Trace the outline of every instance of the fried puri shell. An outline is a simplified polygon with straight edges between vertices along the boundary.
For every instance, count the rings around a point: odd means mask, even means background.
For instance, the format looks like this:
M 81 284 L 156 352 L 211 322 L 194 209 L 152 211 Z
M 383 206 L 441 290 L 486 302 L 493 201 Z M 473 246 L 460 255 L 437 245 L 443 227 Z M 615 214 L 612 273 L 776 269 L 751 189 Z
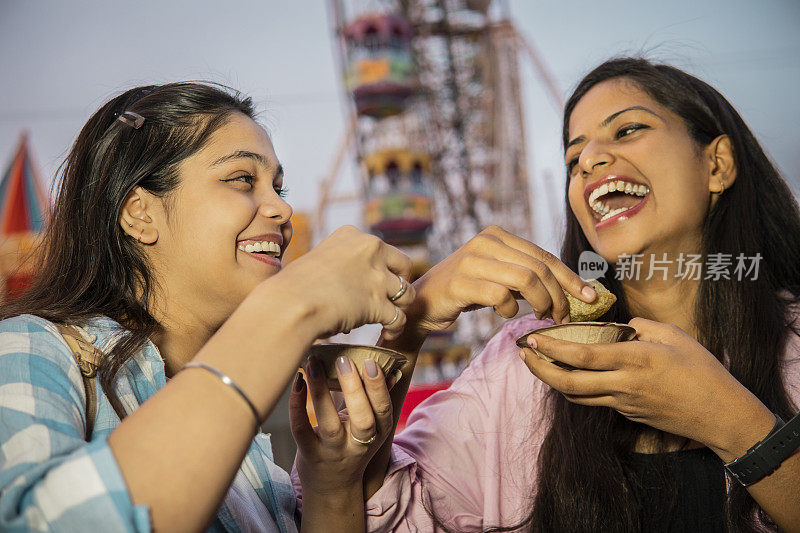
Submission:
M 597 292 L 597 298 L 591 303 L 584 302 L 574 297 L 566 291 L 564 291 L 569 303 L 570 311 L 570 322 L 590 322 L 595 320 L 607 312 L 616 301 L 616 296 L 607 289 L 597 280 L 592 280 L 587 283 Z

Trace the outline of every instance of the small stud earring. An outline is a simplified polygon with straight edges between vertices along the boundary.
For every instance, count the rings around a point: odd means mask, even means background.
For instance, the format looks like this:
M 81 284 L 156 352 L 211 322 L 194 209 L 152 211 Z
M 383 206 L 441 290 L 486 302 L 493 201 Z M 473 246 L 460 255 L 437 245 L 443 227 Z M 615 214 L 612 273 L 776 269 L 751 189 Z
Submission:
M 133 227 L 133 224 L 132 223 L 128 223 L 129 228 L 130 227 Z

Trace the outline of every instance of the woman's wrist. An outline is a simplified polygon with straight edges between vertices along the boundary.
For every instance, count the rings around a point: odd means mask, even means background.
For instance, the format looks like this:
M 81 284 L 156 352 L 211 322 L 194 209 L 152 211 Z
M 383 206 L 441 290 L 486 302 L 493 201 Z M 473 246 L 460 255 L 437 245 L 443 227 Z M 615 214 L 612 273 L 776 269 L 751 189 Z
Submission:
M 719 423 L 713 426 L 714 438 L 706 445 L 713 451 L 726 463 L 730 462 L 743 455 L 755 444 L 764 438 L 772 429 L 775 423 L 775 415 L 754 395 L 742 386 L 743 391 L 736 405 L 720 405 Z
M 271 308 L 276 309 L 281 321 L 291 327 L 290 331 L 308 338 L 310 343 L 317 339 L 320 333 L 318 321 L 314 319 L 319 314 L 319 305 L 308 295 L 295 289 L 296 285 L 287 283 L 278 276 L 274 276 L 260 283 L 251 293 L 241 306 L 245 306 L 248 302 L 254 303 L 256 307 L 264 309 L 264 302 L 269 302 Z
M 359 505 L 363 505 L 363 483 L 360 481 L 337 487 L 323 486 L 316 487 L 312 484 L 308 483 L 303 483 L 301 479 L 303 487 L 303 503 L 304 511 L 312 501 L 313 505 L 319 509 L 326 509 L 332 512 L 344 510 L 352 506 L 354 501 L 358 501 Z
M 388 340 L 381 336 L 377 343 L 378 346 L 388 348 L 404 354 L 409 359 L 409 363 L 415 362 L 418 352 L 430 333 L 430 331 L 422 328 L 418 328 L 415 323 L 407 322 L 406 327 L 396 339 Z

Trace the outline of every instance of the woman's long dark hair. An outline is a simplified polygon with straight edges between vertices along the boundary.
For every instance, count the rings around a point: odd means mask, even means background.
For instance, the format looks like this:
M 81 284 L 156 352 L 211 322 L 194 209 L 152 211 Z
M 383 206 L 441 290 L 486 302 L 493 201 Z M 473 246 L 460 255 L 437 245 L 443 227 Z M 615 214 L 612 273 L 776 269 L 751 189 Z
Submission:
M 640 58 L 621 58 L 607 61 L 588 74 L 579 84 L 565 106 L 562 138 L 566 148 L 570 115 L 583 96 L 597 84 L 610 79 L 625 79 L 682 118 L 698 147 L 704 147 L 720 135 L 728 134 L 733 147 L 737 176 L 735 183 L 721 195 L 706 219 L 702 233 L 702 257 L 717 253 L 762 257 L 757 279 L 751 281 L 725 280 L 701 280 L 694 314 L 700 341 L 712 354 L 729 357 L 731 374 L 758 397 L 769 409 L 786 419 L 795 413 L 782 379 L 781 359 L 790 329 L 791 307 L 800 293 L 800 215 L 792 193 L 737 112 L 720 93 L 706 83 L 672 66 L 655 64 Z M 555 390 L 547 392 L 553 422 L 541 449 L 536 497 L 529 524 L 533 531 L 552 532 L 640 531 L 641 495 L 627 458 L 645 426 L 630 421 L 612 409 L 573 405 Z M 732 486 L 728 502 L 728 529 L 732 531 L 761 531 L 758 521 L 771 522 L 739 482 L 729 480 Z M 592 249 L 572 211 L 568 207 L 562 261 L 577 272 L 580 252 Z M 620 283 L 611 272 L 600 281 L 620 298 L 603 320 L 625 322 L 632 318 Z
M 112 385 L 115 375 L 159 326 L 147 307 L 151 296 L 157 288 L 141 245 L 122 230 L 119 221 L 120 211 L 129 192 L 137 186 L 166 199 L 179 184 L 178 167 L 181 162 L 202 148 L 212 134 L 236 112 L 255 118 L 252 101 L 225 87 L 203 83 L 183 82 L 139 87 L 129 90 L 107 102 L 85 124 L 59 172 L 60 186 L 44 237 L 38 267 L 30 287 L 0 310 L 0 319 L 30 313 L 54 322 L 79 324 L 99 315 L 110 317 L 126 328 L 125 334 L 102 362 L 98 370 L 101 386 L 119 417 L 124 419 L 125 411 Z M 145 120 L 138 129 L 118 119 L 127 110 L 141 115 Z

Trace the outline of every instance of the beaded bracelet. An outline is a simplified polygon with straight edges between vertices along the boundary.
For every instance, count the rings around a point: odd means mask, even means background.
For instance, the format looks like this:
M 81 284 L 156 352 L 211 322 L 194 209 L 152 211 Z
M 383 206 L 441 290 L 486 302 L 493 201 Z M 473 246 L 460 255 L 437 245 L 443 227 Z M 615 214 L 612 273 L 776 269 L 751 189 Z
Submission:
M 258 433 L 260 426 L 260 416 L 255 406 L 242 390 L 230 377 L 213 367 L 204 363 L 192 361 L 184 365 L 182 369 L 191 368 L 200 368 L 209 371 L 218 377 L 224 384 L 229 386 L 241 396 L 250 408 L 254 416 L 256 423 L 256 433 Z

